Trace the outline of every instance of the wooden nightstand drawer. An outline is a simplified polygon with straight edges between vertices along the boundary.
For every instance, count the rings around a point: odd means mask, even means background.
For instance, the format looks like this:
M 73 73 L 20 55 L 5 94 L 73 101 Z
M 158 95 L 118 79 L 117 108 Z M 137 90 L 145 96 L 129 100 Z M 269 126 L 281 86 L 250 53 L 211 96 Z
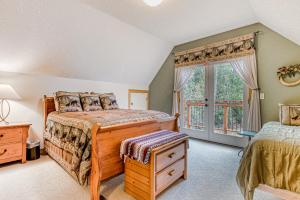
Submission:
M 185 164 L 184 159 L 180 159 L 182 160 L 179 160 L 175 163 L 157 174 L 156 177 L 156 193 L 159 193 L 165 189 L 184 174 L 185 167 L 184 166 Z
M 20 128 L 13 128 L 9 129 L 0 129 L 0 146 L 5 145 L 3 144 L 17 143 L 21 143 L 22 141 L 22 129 Z
M 156 172 L 160 171 L 161 170 L 170 165 L 181 158 L 185 155 L 185 143 L 183 143 L 170 149 L 157 155 L 156 160 Z
M 26 162 L 26 142 L 28 135 L 28 131 L 31 124 L 27 123 L 10 123 L 8 124 L 0 124 L 0 164 L 14 161 L 19 160 L 21 160 L 23 164 L 24 163 Z
M 14 144 L 9 144 L 0 146 L 0 163 L 6 162 L 7 159 L 12 158 L 17 158 L 17 157 L 21 158 L 22 154 L 22 143 L 18 143 Z

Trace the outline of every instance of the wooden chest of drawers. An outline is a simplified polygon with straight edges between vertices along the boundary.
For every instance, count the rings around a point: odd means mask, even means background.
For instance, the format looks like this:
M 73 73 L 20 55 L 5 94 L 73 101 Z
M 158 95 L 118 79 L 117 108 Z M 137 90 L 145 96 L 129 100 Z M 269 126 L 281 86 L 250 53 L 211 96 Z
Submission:
M 0 164 L 1 164 L 13 161 L 20 160 L 24 163 L 26 162 L 26 141 L 28 136 L 28 132 L 30 125 L 31 124 L 24 123 L 20 124 L 16 124 L 0 125 Z
M 151 159 L 149 164 L 145 165 L 135 160 L 130 159 L 126 157 L 125 166 L 125 191 L 132 196 L 139 200 L 155 200 L 157 195 L 158 195 L 167 188 L 178 179 L 182 178 L 187 179 L 187 158 L 188 138 L 182 138 L 180 139 L 152 150 L 151 155 Z

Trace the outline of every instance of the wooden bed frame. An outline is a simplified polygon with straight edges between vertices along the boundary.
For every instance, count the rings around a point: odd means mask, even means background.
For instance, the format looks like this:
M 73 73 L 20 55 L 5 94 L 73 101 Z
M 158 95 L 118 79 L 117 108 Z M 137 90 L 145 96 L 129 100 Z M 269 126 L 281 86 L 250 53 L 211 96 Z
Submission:
M 270 193 L 275 196 L 281 199 L 286 200 L 300 200 L 300 194 L 297 194 L 297 193 L 286 190 L 281 189 L 277 189 L 264 184 L 261 184 L 256 188 L 262 191 Z
M 175 118 L 167 121 L 159 122 L 155 120 L 133 123 L 122 125 L 106 128 L 102 128 L 96 124 L 92 127 L 92 166 L 90 180 L 90 186 L 91 200 L 99 200 L 100 194 L 100 184 L 102 180 L 108 179 L 124 172 L 124 165 L 122 160 L 120 159 L 119 152 L 121 141 L 128 138 L 146 134 L 159 130 L 163 129 L 175 131 L 178 131 L 178 120 L 179 114 L 176 114 Z M 46 122 L 48 114 L 55 111 L 54 97 L 50 97 L 44 96 L 44 127 L 46 127 Z

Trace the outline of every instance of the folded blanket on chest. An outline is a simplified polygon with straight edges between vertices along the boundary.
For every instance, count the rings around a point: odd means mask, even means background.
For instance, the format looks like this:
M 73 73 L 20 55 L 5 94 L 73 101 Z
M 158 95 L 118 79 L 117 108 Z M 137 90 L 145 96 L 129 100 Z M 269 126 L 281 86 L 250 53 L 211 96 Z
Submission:
M 125 155 L 146 165 L 149 161 L 151 153 L 151 150 L 155 148 L 168 143 L 179 139 L 187 136 L 187 134 L 180 133 L 166 130 L 162 130 L 153 133 L 125 140 L 121 143 L 120 154 L 121 158 L 123 159 Z

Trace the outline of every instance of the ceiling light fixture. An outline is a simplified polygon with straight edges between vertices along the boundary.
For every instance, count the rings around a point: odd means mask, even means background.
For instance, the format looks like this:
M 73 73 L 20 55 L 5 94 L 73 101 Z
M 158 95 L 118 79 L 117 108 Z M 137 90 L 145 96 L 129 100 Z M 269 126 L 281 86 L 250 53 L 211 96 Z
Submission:
M 154 7 L 159 5 L 160 3 L 161 5 L 162 0 L 143 0 L 145 4 L 147 4 L 149 6 Z

